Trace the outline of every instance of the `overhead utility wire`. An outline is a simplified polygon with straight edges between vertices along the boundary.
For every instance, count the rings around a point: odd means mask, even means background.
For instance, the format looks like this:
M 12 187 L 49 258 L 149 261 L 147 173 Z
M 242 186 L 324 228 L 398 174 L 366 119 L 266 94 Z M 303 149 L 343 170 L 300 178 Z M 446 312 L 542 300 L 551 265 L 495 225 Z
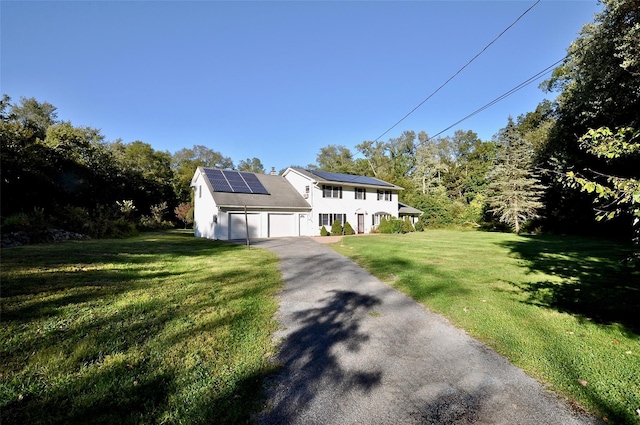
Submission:
M 453 127 L 470 118 L 490 107 L 514 93 L 525 87 L 549 72 L 553 68 L 568 58 L 569 57 L 564 57 L 528 79 L 486 104 L 480 108 L 439 132 L 433 136 L 429 137 L 429 140 L 434 138 L 453 128 Z
M 488 44 L 478 53 L 462 67 L 426 98 L 394 124 L 374 140 L 374 143 L 389 132 L 414 112 L 418 109 L 452 80 L 459 74 L 469 65 L 489 48 L 494 43 L 500 38 L 523 17 L 538 4 L 542 0 L 538 0 L 526 10 L 512 23 Z

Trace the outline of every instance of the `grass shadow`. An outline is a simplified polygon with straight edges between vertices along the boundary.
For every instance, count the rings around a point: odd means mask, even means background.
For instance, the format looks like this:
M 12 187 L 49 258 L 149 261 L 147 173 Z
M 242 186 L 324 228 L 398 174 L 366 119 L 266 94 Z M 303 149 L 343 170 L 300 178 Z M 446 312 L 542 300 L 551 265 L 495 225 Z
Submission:
M 576 315 L 582 318 L 603 324 L 620 323 L 630 333 L 640 336 L 640 272 L 624 265 L 622 261 L 629 248 L 613 243 L 609 246 L 603 246 L 602 240 L 554 236 L 536 236 L 522 236 L 518 241 L 502 242 L 501 245 L 510 249 L 512 253 L 523 260 L 531 273 L 539 272 L 556 277 L 554 280 L 544 279 L 537 281 L 511 284 L 528 295 L 527 302 L 533 304 Z
M 258 252 L 245 254 L 244 248 L 229 244 L 197 239 L 190 235 L 171 232 L 145 235 L 127 240 L 100 240 L 29 246 L 3 251 L 0 335 L 4 341 L 0 351 L 0 405 L 3 423 L 247 423 L 250 418 L 251 406 L 259 400 L 262 379 L 274 369 L 266 360 L 264 350 L 270 350 L 271 333 L 277 324 L 271 319 L 277 307 L 273 297 L 280 284 L 275 258 Z

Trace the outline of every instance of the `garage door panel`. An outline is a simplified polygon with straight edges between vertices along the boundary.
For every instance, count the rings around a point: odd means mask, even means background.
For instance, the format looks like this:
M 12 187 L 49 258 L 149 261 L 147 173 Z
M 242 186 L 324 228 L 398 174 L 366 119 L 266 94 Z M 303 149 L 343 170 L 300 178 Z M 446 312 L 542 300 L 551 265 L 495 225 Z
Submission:
M 229 214 L 229 239 L 246 239 L 246 235 L 245 214 Z M 260 214 L 248 214 L 246 216 L 249 229 L 249 239 L 260 238 Z
M 295 214 L 269 214 L 269 237 L 283 237 L 296 236 L 295 227 Z

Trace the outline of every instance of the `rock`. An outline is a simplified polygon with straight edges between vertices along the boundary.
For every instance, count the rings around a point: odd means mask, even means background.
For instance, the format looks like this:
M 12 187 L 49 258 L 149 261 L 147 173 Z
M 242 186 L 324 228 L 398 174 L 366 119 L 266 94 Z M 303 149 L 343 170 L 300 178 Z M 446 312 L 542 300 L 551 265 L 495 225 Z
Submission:
M 23 231 L 14 232 L 2 235 L 0 244 L 1 248 L 8 248 L 32 244 L 35 243 L 57 243 L 72 240 L 92 239 L 87 235 L 58 229 L 44 229 L 46 230 L 34 231 L 31 232 Z

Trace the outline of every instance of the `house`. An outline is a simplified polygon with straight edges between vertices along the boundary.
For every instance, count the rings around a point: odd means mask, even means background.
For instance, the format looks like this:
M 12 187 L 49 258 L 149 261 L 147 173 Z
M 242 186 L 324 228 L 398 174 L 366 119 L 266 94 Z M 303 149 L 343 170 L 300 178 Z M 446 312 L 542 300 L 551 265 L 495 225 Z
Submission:
M 312 208 L 301 195 L 296 192 L 288 181 L 281 176 L 251 173 L 198 167 L 191 182 L 191 186 L 194 190 L 194 232 L 197 237 L 223 240 L 265 238 L 270 237 L 305 235 L 299 230 L 307 228 L 307 221 Z
M 299 194 L 304 197 L 312 208 L 304 234 L 319 235 L 321 227 L 325 226 L 329 231 L 333 221 L 338 220 L 343 224 L 348 221 L 357 233 L 368 233 L 379 224 L 382 217 L 398 217 L 398 194 L 403 188 L 376 178 L 297 168 L 289 168 L 282 174 L 292 185 Z
M 416 225 L 415 224 L 419 219 L 419 218 L 424 212 L 401 202 L 398 202 L 398 218 L 403 219 L 408 217 L 412 224 Z
M 318 236 L 323 225 L 329 230 L 335 219 L 343 223 L 349 222 L 357 233 L 368 233 L 378 225 L 382 217 L 400 217 L 402 211 L 412 217 L 421 212 L 398 202 L 398 194 L 403 188 L 376 178 L 296 168 L 289 168 L 280 176 L 198 167 L 191 182 L 194 192 L 194 231 L 196 236 L 212 239 L 245 239 L 248 235 L 250 239 L 286 236 Z

